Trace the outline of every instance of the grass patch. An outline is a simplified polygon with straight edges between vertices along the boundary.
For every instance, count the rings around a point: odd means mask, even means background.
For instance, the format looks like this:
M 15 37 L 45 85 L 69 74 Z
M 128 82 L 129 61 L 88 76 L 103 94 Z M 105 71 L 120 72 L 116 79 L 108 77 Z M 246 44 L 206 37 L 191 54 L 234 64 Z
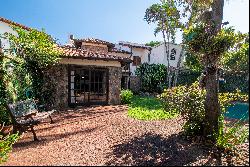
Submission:
M 145 97 L 135 96 L 132 98 L 132 102 L 133 103 L 129 104 L 128 115 L 129 116 L 136 119 L 143 120 L 161 120 L 175 118 L 180 114 L 176 113 L 166 112 L 163 107 L 161 101 L 156 98 L 149 97 Z

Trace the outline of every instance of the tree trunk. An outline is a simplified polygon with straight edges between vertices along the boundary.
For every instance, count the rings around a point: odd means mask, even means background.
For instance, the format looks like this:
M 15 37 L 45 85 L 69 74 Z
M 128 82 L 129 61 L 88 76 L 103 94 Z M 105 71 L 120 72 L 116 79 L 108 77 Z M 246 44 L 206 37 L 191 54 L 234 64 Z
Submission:
M 168 42 L 167 49 L 167 67 L 168 71 L 167 69 L 168 75 L 168 88 L 171 88 L 172 87 L 171 83 L 172 79 L 172 76 L 170 68 L 169 56 L 170 44 L 169 45 L 170 39 L 169 40 L 170 36 L 170 35 L 168 31 L 167 32 L 167 38 Z
M 216 140 L 216 138 L 219 131 L 219 122 L 218 122 L 220 114 L 220 108 L 218 98 L 218 84 L 216 75 L 217 73 L 217 62 L 211 62 L 210 56 L 208 55 L 206 75 L 205 85 L 206 89 L 205 110 L 205 118 L 203 134 L 204 136 L 210 138 L 214 143 Z M 214 32 L 212 35 L 216 36 L 218 32 L 221 28 L 221 26 L 223 18 L 223 14 L 224 0 L 214 0 L 212 6 L 212 21 L 215 23 L 216 27 Z M 217 55 L 218 57 L 221 55 Z
M 165 51 L 168 57 L 168 48 L 166 40 L 166 37 L 164 29 L 164 20 L 163 18 L 162 24 L 163 30 L 162 31 L 164 42 L 164 44 L 166 51 Z M 166 83 L 168 83 L 169 79 L 169 68 L 167 65 L 167 72 L 166 79 Z M 168 87 L 169 89 L 169 84 Z
M 217 69 L 215 67 L 214 69 L 210 69 L 207 71 L 206 80 L 206 90 L 205 109 L 205 113 L 204 132 L 204 136 L 212 140 L 213 141 L 215 141 L 216 137 L 216 134 L 218 134 L 219 127 L 219 123 L 218 121 L 220 113 L 220 108 L 218 100 L 218 85 L 216 73 L 217 73 Z

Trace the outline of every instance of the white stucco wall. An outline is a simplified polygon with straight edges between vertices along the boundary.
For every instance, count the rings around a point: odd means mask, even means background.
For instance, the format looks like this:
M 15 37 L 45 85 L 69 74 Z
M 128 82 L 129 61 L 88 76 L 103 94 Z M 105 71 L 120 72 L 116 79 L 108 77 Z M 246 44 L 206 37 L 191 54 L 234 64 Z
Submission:
M 12 29 L 10 25 L 4 22 L 0 21 L 0 38 L 2 45 L 3 49 L 9 49 L 10 47 L 9 41 L 6 39 L 1 38 L 1 34 L 2 35 L 7 32 L 7 33 L 11 33 L 17 36 L 18 35 L 17 32 Z
M 157 46 L 152 48 L 150 62 L 148 63 L 153 64 L 163 64 L 167 66 L 167 55 L 166 50 L 164 44 L 161 44 Z M 170 60 L 170 58 L 169 57 L 169 62 L 170 66 L 177 67 L 177 64 L 179 60 L 180 54 L 182 50 L 182 47 L 180 45 L 172 44 L 170 42 L 170 55 L 173 48 L 177 51 L 176 52 L 175 60 Z M 181 66 L 183 65 L 183 61 L 184 57 L 183 55 L 181 62 Z M 183 54 L 185 54 L 184 51 Z
M 167 66 L 167 55 L 164 43 L 152 48 L 150 56 L 150 62 L 148 56 L 148 55 L 150 52 L 149 50 L 141 48 L 138 48 L 132 47 L 132 55 L 135 56 L 140 56 L 141 58 L 141 63 L 158 64 L 163 64 Z M 182 49 L 181 45 L 174 44 L 170 43 L 170 52 L 171 54 L 171 50 L 174 49 L 176 50 L 175 60 L 169 60 L 170 66 L 177 67 L 177 62 L 178 64 L 179 59 Z M 116 45 L 115 47 L 120 50 L 122 50 L 131 51 L 131 50 L 128 46 Z M 134 67 L 132 62 L 130 65 L 130 71 L 133 73 L 130 75 L 135 75 L 136 66 L 135 65 Z M 185 52 L 181 53 L 183 54 L 180 66 L 181 66 L 182 68 L 185 57 Z
M 109 61 L 97 60 L 93 60 L 79 59 L 67 58 L 63 58 L 58 62 L 61 64 L 71 64 L 78 65 L 93 66 L 91 65 L 99 66 L 108 67 L 106 66 L 113 67 L 121 67 L 121 63 L 117 61 Z
M 108 52 L 108 54 L 117 56 L 125 58 L 129 58 L 131 55 L 132 54 L 124 53 L 110 52 Z
M 134 48 L 133 46 L 132 50 L 132 54 L 133 56 L 137 56 L 141 57 L 141 63 L 146 63 L 148 62 L 148 58 L 149 50 L 141 48 Z M 131 75 L 135 75 L 135 71 L 137 67 L 138 66 L 133 66 L 133 63 L 130 64 L 130 69 L 132 73 Z

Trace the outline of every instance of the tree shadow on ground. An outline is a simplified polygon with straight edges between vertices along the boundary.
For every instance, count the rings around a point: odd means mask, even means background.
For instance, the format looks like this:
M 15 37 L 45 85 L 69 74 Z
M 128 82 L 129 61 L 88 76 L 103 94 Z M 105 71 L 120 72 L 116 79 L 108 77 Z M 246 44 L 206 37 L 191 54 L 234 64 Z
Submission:
M 133 139 L 127 142 L 113 146 L 113 151 L 106 156 L 107 160 L 106 165 L 119 165 L 152 166 L 180 166 L 187 165 L 195 161 L 200 156 L 207 156 L 208 150 L 205 149 L 191 143 L 183 139 L 180 134 L 170 136 L 166 138 L 161 136 L 157 134 L 147 133 L 142 136 L 133 138 Z

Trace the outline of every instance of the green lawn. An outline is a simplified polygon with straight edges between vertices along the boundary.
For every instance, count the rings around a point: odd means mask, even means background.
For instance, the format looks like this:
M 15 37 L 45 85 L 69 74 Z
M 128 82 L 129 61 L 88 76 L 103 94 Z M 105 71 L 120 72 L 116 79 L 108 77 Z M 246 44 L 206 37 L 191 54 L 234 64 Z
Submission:
M 176 113 L 172 113 L 164 111 L 164 109 L 161 103 L 158 99 L 149 97 L 144 97 L 134 96 L 130 105 L 129 103 L 128 115 L 133 118 L 141 120 L 161 120 L 174 118 L 178 116 L 178 114 Z

